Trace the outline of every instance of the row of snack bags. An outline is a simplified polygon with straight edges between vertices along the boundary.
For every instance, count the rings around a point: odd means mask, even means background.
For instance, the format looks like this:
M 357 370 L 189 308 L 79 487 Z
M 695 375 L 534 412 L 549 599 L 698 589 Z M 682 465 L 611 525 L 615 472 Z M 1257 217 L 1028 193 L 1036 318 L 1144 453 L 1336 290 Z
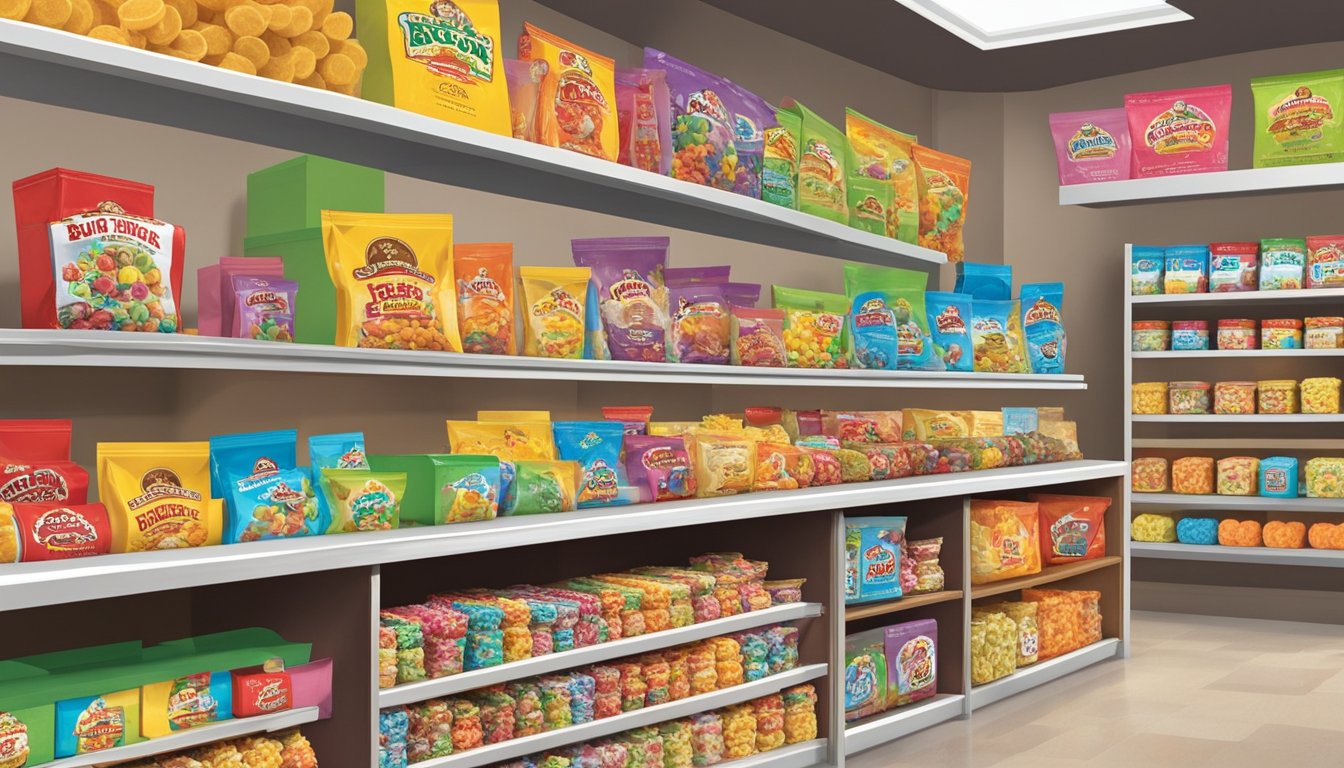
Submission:
M 1302 238 L 1269 238 L 1258 241 L 1162 246 L 1134 245 L 1131 249 L 1131 295 L 1178 294 L 1331 288 L 1344 287 L 1344 235 L 1321 235 Z
M 1232 98 L 1231 84 L 1125 95 L 1123 108 L 1050 114 L 1050 125 L 1056 148 L 1061 185 L 1227 170 Z M 1254 78 L 1249 82 L 1254 100 L 1253 166 L 1257 168 L 1344 161 L 1344 123 L 1339 112 L 1344 105 L 1344 70 L 1330 70 Z
M 906 595 L 941 591 L 945 585 L 945 574 L 939 563 L 943 537 L 910 541 L 906 537 L 907 517 L 847 517 L 846 521 L 845 552 L 846 565 L 845 602 L 850 604 L 902 597 Z
M 1039 573 L 1043 566 L 1063 565 L 1102 557 L 1106 555 L 1105 512 L 1112 502 L 1112 498 L 1051 494 L 1029 494 L 1030 501 L 990 500 L 971 499 L 970 539 L 971 581 L 975 586 Z
M 1216 459 L 1205 456 L 1186 456 L 1170 461 L 1162 456 L 1136 457 L 1132 463 L 1131 489 L 1137 493 L 1172 493 L 1190 495 L 1258 496 L 1280 498 L 1344 498 L 1344 457 L 1315 457 L 1305 461 L 1299 480 L 1299 459 L 1289 456 L 1274 456 L 1263 458 L 1244 456 L 1233 456 Z
M 280 733 L 254 736 L 217 742 L 189 750 L 170 753 L 125 764 L 119 768 L 235 768 L 240 765 L 273 768 L 318 768 L 317 756 L 308 739 L 297 728 Z
M 845 720 L 851 721 L 933 697 L 937 692 L 937 657 L 938 627 L 935 619 L 920 619 L 847 635 L 845 639 Z
M 1051 659 L 1100 641 L 1102 637 L 1102 616 L 1100 610 L 1100 592 L 1083 590 L 1022 589 L 1020 601 L 980 603 L 973 606 L 971 621 L 971 684 L 980 685 L 1005 677 L 1026 666 Z
M 1134 541 L 1153 543 L 1176 543 L 1195 545 L 1217 545 L 1235 547 L 1261 547 L 1287 549 L 1300 549 L 1307 548 L 1337 550 L 1344 549 L 1344 524 L 1271 519 L 1266 522 L 1251 519 L 1221 518 L 1187 514 L 1178 515 L 1151 513 L 1142 513 L 1134 517 L 1131 524 L 1131 536 Z

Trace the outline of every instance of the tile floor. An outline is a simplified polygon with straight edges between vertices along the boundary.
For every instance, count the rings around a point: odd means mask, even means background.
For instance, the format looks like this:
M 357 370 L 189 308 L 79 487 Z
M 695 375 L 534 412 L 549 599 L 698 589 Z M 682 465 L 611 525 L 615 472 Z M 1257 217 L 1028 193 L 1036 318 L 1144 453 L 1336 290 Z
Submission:
M 1206 768 L 1257 768 L 1280 765 L 1296 768 L 1338 768 L 1344 764 L 1344 626 L 1136 612 L 1132 620 L 1131 659 L 1104 663 L 978 711 L 972 721 L 952 722 L 846 759 L 847 768 Z

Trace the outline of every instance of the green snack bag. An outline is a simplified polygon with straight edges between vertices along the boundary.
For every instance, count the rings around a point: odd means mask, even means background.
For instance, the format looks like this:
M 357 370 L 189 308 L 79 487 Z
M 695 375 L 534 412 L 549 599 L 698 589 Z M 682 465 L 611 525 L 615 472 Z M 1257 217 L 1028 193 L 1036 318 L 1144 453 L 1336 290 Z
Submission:
M 918 174 L 912 158 L 912 148 L 917 142 L 917 136 L 892 129 L 868 118 L 852 109 L 846 109 L 846 135 L 850 151 L 846 161 L 850 178 L 868 178 L 886 181 L 892 186 L 893 200 L 888 212 L 886 235 L 914 244 L 918 236 Z
M 776 285 L 771 288 L 775 308 L 785 310 L 783 337 L 787 359 L 787 367 L 802 368 L 848 368 L 848 336 L 846 320 L 850 302 L 847 297 L 836 294 L 790 288 Z
M 383 472 L 404 472 L 407 476 L 406 494 L 400 506 L 400 527 L 437 525 L 494 519 L 498 512 L 500 461 L 494 456 L 462 454 L 426 454 L 422 455 L 371 455 L 368 459 L 373 470 Z
M 896 338 L 896 370 L 942 371 L 946 369 L 941 356 L 936 353 L 928 323 L 925 302 L 926 273 L 919 271 L 852 263 L 847 263 L 844 268 L 846 292 L 851 298 L 877 291 L 885 298 L 886 304 L 893 314 Z
M 846 721 L 853 721 L 883 711 L 887 708 L 887 662 L 882 629 L 862 632 L 846 637 L 845 648 L 845 663 L 844 700 Z
M 798 190 L 799 210 L 844 224 L 848 222 L 845 157 L 847 152 L 847 144 L 843 133 L 801 104 L 789 98 L 780 109 L 797 115 L 800 121 L 799 140 Z
M 398 529 L 400 508 L 407 486 L 406 472 L 379 472 L 365 470 L 321 469 L 322 491 L 326 496 L 332 519 L 328 533 L 382 530 Z
M 1344 70 L 1340 69 L 1255 78 L 1250 81 L 1255 105 L 1255 129 L 1253 149 L 1253 167 L 1262 167 L 1339 162 L 1344 159 L 1344 126 L 1340 112 L 1344 107 Z
M 776 108 L 775 115 L 778 125 L 766 129 L 764 135 L 764 152 L 762 176 L 762 200 L 788 208 L 797 209 L 799 205 L 797 185 L 798 179 L 799 149 L 802 118 L 796 113 Z
M 847 183 L 847 190 L 849 210 L 849 225 L 854 228 L 883 236 L 887 235 L 887 218 L 892 207 L 893 189 L 889 183 L 876 179 L 860 177 L 851 177 Z
M 516 461 L 515 491 L 512 498 L 513 506 L 504 514 L 511 515 L 545 514 L 573 511 L 576 507 L 576 495 L 581 469 L 577 461 Z

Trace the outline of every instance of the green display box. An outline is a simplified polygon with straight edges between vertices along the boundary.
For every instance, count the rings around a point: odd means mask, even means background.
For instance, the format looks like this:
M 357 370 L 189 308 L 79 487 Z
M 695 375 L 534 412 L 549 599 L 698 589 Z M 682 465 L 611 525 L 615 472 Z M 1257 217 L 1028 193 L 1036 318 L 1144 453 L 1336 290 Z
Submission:
M 249 174 L 247 181 L 247 237 L 260 237 L 320 226 L 320 213 L 322 209 L 380 213 L 384 211 L 385 176 L 383 171 L 311 155 L 302 155 L 287 161 Z
M 327 268 L 320 226 L 244 239 L 244 256 L 272 256 L 282 258 L 285 278 L 299 282 L 299 290 L 295 302 L 295 341 L 299 343 L 332 345 L 336 341 L 336 293 Z

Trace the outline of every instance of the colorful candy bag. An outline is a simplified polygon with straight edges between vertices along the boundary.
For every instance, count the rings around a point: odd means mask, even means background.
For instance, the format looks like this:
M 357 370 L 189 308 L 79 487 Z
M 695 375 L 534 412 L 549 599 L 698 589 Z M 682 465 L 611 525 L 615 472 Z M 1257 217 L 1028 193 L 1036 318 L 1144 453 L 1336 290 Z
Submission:
M 893 208 L 893 191 L 890 184 L 880 180 L 863 177 L 851 177 L 847 182 L 847 194 L 848 224 L 853 228 L 879 235 L 885 235 L 887 230 L 887 222 Z
M 1129 129 L 1125 108 L 1116 108 L 1067 113 L 1053 113 L 1048 117 L 1055 144 L 1060 185 L 1123 180 L 1129 179 L 1131 174 L 1132 152 Z
M 695 496 L 696 484 L 689 453 L 682 437 L 664 437 L 629 435 L 624 438 L 626 471 L 630 483 L 640 488 L 640 502 L 666 501 Z
M 666 80 L 666 72 L 658 69 L 617 69 L 615 73 L 615 93 L 619 132 L 618 163 L 668 176 L 672 168 L 671 99 Z
M 1255 129 L 1253 149 L 1253 168 L 1336 162 L 1344 158 L 1344 116 L 1339 111 L 1344 108 L 1344 70 L 1334 70 L 1252 78 L 1251 87 L 1255 105 Z
M 846 297 L 835 294 L 776 286 L 772 287 L 773 302 L 776 308 L 786 311 L 782 336 L 787 354 L 787 367 L 808 368 L 843 368 L 848 366 L 848 343 L 846 318 L 850 304 Z
M 1273 238 L 1260 240 L 1260 265 L 1259 290 L 1281 290 L 1300 289 L 1304 287 L 1307 256 L 1307 242 L 1301 238 Z
M 1059 565 L 1103 557 L 1106 552 L 1104 514 L 1113 501 L 1108 497 L 1098 497 L 1046 494 L 1031 494 L 1031 500 L 1038 503 L 1041 555 L 1043 565 Z
M 65 504 L 49 502 L 45 503 L 0 503 L 0 563 L 37 562 L 68 559 L 110 553 L 112 536 L 109 515 L 103 504 Z
M 786 311 L 782 309 L 752 309 L 733 306 L 732 311 L 730 336 L 732 340 L 731 361 L 733 365 L 761 367 L 786 367 L 786 355 L 783 332 Z
M 619 148 L 618 120 L 615 108 L 615 65 L 612 59 L 590 51 L 525 22 L 525 32 L 519 39 L 519 58 L 533 62 L 533 75 L 540 74 L 536 120 L 535 142 L 563 148 L 616 162 Z
M 1067 342 L 1062 316 L 1064 286 L 1063 282 L 1024 284 L 1021 291 L 1022 331 L 1025 337 L 1027 354 L 1032 372 L 1040 374 L 1064 373 Z
M 673 126 L 672 133 L 674 152 L 671 173 L 674 178 L 726 190 L 734 190 L 739 167 L 736 144 L 735 119 L 725 107 L 726 81 L 656 49 L 644 48 L 643 66 L 647 69 L 666 70 L 666 79 L 671 98 Z
M 970 529 L 971 573 L 972 584 L 978 585 L 1041 572 L 1041 563 L 1038 505 L 1034 502 L 972 500 Z
M 700 432 L 694 438 L 694 462 L 697 497 L 706 498 L 746 493 L 751 490 L 756 460 L 756 442 L 739 434 Z
M 964 259 L 963 229 L 968 206 L 971 165 L 969 160 L 944 153 L 916 144 L 911 152 L 918 172 L 919 216 L 918 242 L 921 246 L 946 253 L 949 262 L 956 263 Z
M 316 501 L 307 491 L 308 478 L 305 471 L 295 468 L 243 474 L 225 471 L 227 516 L 223 543 L 234 543 L 324 533 L 325 529 L 317 529 L 316 524 L 318 519 Z
M 392 214 L 322 211 L 323 242 L 329 273 L 337 291 L 337 344 L 344 346 L 461 352 L 456 313 L 450 305 L 454 283 L 452 263 L 452 215 L 443 214 Z
M 1133 140 L 1131 177 L 1138 178 L 1227 170 L 1232 90 L 1230 84 L 1198 88 L 1127 94 L 1124 99 L 1130 134 Z
M 1333 235 L 1331 236 L 1311 236 L 1306 239 L 1307 245 L 1306 279 L 1305 288 L 1331 288 L 1344 287 L 1344 236 Z
M 885 235 L 912 243 L 918 240 L 918 184 L 917 173 L 912 157 L 912 150 L 917 141 L 916 136 L 891 129 L 866 117 L 854 110 L 846 108 L 846 136 L 848 140 L 849 152 L 847 164 L 850 180 L 865 177 L 883 182 L 892 189 L 892 202 L 888 207 Z
M 1231 292 L 1256 290 L 1258 267 L 1258 244 L 1254 242 L 1210 243 L 1209 292 Z
M 777 124 L 774 110 L 764 99 L 734 83 L 725 79 L 727 88 L 724 96 L 725 104 L 733 120 L 733 128 L 739 168 L 733 189 L 736 193 L 757 199 L 761 199 L 765 133 L 767 129 Z
M 800 131 L 798 179 L 799 210 L 841 223 L 848 223 L 846 180 L 846 166 L 847 142 L 842 132 L 800 103 L 790 98 L 779 109 L 797 114 L 801 124 Z
M 511 136 L 516 139 L 535 141 L 535 118 L 537 106 L 538 79 L 532 75 L 533 64 L 529 61 L 503 58 L 503 68 L 506 76 L 510 110 Z
M 674 282 L 669 276 L 668 293 L 671 321 L 669 342 L 666 346 L 667 362 L 714 364 L 724 365 L 729 362 L 730 311 L 721 283 L 698 282 L 682 278 Z
M 665 336 L 668 323 L 668 302 L 663 271 L 666 266 L 669 237 L 631 237 L 579 239 L 571 240 L 575 265 L 591 268 L 599 299 L 599 308 L 606 346 L 613 360 L 661 362 L 666 358 Z
M 1162 247 L 1133 245 L 1131 249 L 1131 295 L 1152 295 L 1162 293 L 1164 284 L 1165 251 Z
M 406 474 L 402 472 L 375 472 L 366 470 L 322 469 L 321 474 L 322 491 L 333 516 L 327 533 L 332 534 L 358 531 L 391 530 L 399 527 L 399 508 L 406 489 Z
M 846 292 L 852 294 L 864 289 L 880 292 L 892 314 L 896 343 L 895 368 L 903 370 L 945 370 L 941 356 L 936 355 L 929 328 L 925 304 L 926 274 L 918 271 L 850 263 L 845 265 Z M 859 341 L 857 336 L 858 320 L 857 314 L 853 321 L 856 332 L 854 342 L 856 358 Z
M 294 281 L 265 277 L 234 275 L 231 279 L 234 310 L 231 337 L 270 341 L 292 342 L 294 338 L 293 316 L 295 312 L 294 305 L 299 285 Z
M 853 308 L 849 318 L 855 368 L 895 370 L 898 366 L 898 340 L 894 313 L 887 303 L 886 294 L 881 291 L 865 291 L 853 297 Z
M 309 436 L 309 467 L 308 490 L 315 498 L 317 505 L 317 516 L 314 527 L 314 532 L 324 532 L 330 527 L 331 515 L 326 496 L 321 490 L 321 469 L 369 469 L 363 432 L 350 432 L 334 434 Z
M 572 359 L 581 359 L 584 350 L 586 313 L 585 304 L 591 271 L 587 268 L 524 267 L 519 269 L 523 298 L 524 345 L 523 354 L 527 356 Z
M 468 522 L 493 519 L 498 515 L 501 498 L 501 462 L 496 456 L 484 455 L 455 454 L 434 457 L 435 477 L 441 499 L 439 503 L 444 511 L 442 522 L 447 523 Z
M 210 500 L 210 445 L 206 442 L 182 443 L 99 443 L 97 447 L 97 474 L 99 482 L 99 495 L 111 518 L 113 553 L 202 546 L 219 543 L 222 525 L 220 504 Z
M 546 514 L 573 511 L 576 507 L 576 493 L 581 469 L 576 461 L 517 461 L 516 466 L 515 489 L 512 495 L 512 503 L 505 508 L 504 515 Z
M 759 300 L 762 286 L 758 283 L 727 282 L 722 284 L 724 296 L 730 307 L 755 308 Z
M 1018 312 L 1019 302 L 973 300 L 972 305 L 973 312 L 972 335 L 974 358 L 974 370 L 980 372 L 1011 373 L 1030 373 L 1024 348 L 1025 344 L 1017 339 L 1009 326 L 1010 320 L 1020 327 L 1020 318 L 1012 317 Z
M 971 297 L 966 294 L 951 292 L 926 292 L 924 295 L 928 322 L 934 355 L 943 361 L 946 370 L 968 372 L 973 370 L 973 356 L 967 353 L 973 348 L 968 324 L 973 316 Z
M 954 290 L 958 293 L 966 294 L 977 300 L 1009 300 L 1012 295 L 1012 286 L 1013 280 L 1011 264 L 987 264 L 963 262 L 956 265 L 956 281 Z
M 1163 281 L 1164 293 L 1171 294 L 1204 293 L 1208 289 L 1209 247 L 1204 245 L 1184 245 L 1164 248 L 1165 266 Z
M 603 421 L 561 422 L 553 424 L 556 446 L 561 460 L 578 462 L 582 470 L 578 486 L 577 507 L 584 508 L 626 503 L 619 495 L 619 486 L 624 484 L 620 456 L 625 430 L 621 422 Z
M 471 353 L 516 355 L 513 291 L 512 245 L 508 243 L 456 244 L 453 260 L 456 282 L 457 314 L 463 352 Z
M 793 112 L 775 109 L 776 126 L 765 129 L 762 171 L 761 199 L 784 207 L 797 209 L 799 205 L 797 188 L 801 126 L 801 117 Z

